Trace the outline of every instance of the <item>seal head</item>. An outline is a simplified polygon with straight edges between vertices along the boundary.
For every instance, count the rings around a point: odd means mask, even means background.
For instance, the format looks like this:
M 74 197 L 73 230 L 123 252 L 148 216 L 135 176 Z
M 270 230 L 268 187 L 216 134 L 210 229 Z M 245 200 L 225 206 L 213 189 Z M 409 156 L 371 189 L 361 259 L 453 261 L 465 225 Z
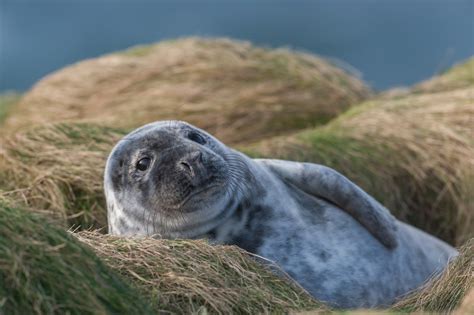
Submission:
M 229 196 L 238 194 L 235 172 L 241 168 L 234 165 L 236 160 L 228 148 L 206 132 L 184 122 L 176 121 L 163 121 L 147 125 L 134 131 L 121 140 L 112 151 L 107 162 L 104 184 L 108 207 L 109 233 L 131 235 L 159 235 L 163 237 L 181 237 L 192 238 L 203 234 L 217 225 L 230 214 L 224 209 L 229 208 L 230 213 Z

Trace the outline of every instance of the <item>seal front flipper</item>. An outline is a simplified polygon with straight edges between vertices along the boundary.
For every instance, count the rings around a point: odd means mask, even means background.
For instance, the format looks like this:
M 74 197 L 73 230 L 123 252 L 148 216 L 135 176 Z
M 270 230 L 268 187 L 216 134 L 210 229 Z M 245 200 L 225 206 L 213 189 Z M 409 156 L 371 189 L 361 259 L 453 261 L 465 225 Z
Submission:
M 395 219 L 386 208 L 351 181 L 341 174 L 331 168 L 316 164 L 295 162 L 279 160 L 257 159 L 262 163 L 267 166 L 270 170 L 284 180 L 291 183 L 307 193 L 324 199 L 334 204 L 352 216 L 360 223 L 384 245 L 388 248 L 393 250 L 397 245 L 396 228 Z

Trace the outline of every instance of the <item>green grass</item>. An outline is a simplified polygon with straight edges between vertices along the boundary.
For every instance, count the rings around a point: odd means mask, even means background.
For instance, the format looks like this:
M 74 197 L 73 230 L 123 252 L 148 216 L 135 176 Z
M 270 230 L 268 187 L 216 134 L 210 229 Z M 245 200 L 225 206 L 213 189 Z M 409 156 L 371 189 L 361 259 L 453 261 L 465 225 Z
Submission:
M 104 265 L 90 249 L 80 243 L 66 231 L 51 224 L 41 215 L 26 211 L 9 205 L 5 200 L 0 200 L 0 313 L 7 314 L 152 314 L 152 310 L 147 301 L 143 298 L 114 272 Z
M 1 126 L 4 120 L 5 120 L 9 113 L 11 109 L 19 100 L 21 96 L 20 94 L 12 92 L 4 92 L 0 94 L 0 126 Z

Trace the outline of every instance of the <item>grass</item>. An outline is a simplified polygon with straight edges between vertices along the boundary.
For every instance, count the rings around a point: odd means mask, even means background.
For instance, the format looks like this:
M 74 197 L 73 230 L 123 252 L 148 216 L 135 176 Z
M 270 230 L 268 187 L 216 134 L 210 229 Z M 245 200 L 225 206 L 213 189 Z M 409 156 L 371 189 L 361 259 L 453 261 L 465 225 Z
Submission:
M 6 200 L 2 199 L 0 203 L 0 314 L 146 314 L 152 314 L 152 309 L 144 298 L 101 261 L 96 256 L 93 251 L 82 245 L 67 232 L 51 224 L 40 215 L 11 206 Z
M 0 127 L 12 109 L 13 105 L 15 105 L 20 99 L 20 94 L 13 92 L 2 92 L 4 93 L 0 93 Z
M 219 39 L 185 38 L 147 46 L 141 46 L 125 51 L 78 63 L 46 77 L 34 86 L 12 111 L 6 122 L 7 128 L 11 130 L 31 125 L 61 121 L 84 120 L 114 127 L 134 128 L 151 121 L 177 118 L 190 122 L 211 132 L 227 143 L 244 142 L 322 124 L 371 95 L 370 90 L 358 79 L 318 57 L 285 49 L 268 49 L 256 47 L 247 42 Z
M 392 309 L 407 312 L 450 312 L 458 308 L 465 298 L 470 298 L 472 304 L 472 292 L 474 281 L 474 239 L 470 239 L 465 245 L 460 248 L 460 256 L 449 264 L 449 265 L 443 273 L 426 283 L 423 287 L 405 298 L 396 304 Z M 460 307 L 473 307 L 473 304 L 468 305 L 465 303 Z M 471 291 L 471 297 L 467 295 Z
M 474 84 L 474 56 L 465 61 L 456 65 L 444 72 L 426 81 L 414 86 L 411 90 L 416 93 L 431 92 L 440 92 L 453 89 L 460 88 L 472 87 Z
M 0 150 L 0 189 L 5 190 L 4 194 L 23 202 L 25 206 L 50 215 L 62 222 L 64 227 L 85 228 L 100 228 L 106 226 L 106 212 L 102 184 L 103 172 L 107 156 L 115 142 L 124 135 L 125 131 L 88 124 L 67 124 L 62 123 L 41 127 L 35 127 L 22 133 L 17 133 L 5 139 Z
M 243 150 L 253 156 L 279 158 L 291 160 L 308 161 L 324 164 L 334 168 L 350 178 L 383 203 L 400 219 L 415 225 L 453 244 L 459 245 L 474 235 L 474 220 L 472 191 L 474 186 L 474 141 L 472 137 L 473 131 L 474 108 L 472 100 L 472 87 L 443 92 L 409 95 L 394 99 L 373 100 L 355 107 L 325 126 L 289 135 L 265 140 L 251 146 L 244 146 Z
M 155 308 L 159 308 L 161 312 L 177 314 L 205 313 L 218 314 L 259 314 L 263 313 L 280 314 L 286 313 L 290 310 L 299 310 L 316 309 L 327 312 L 328 308 L 312 299 L 305 291 L 287 279 L 277 277 L 269 266 L 264 266 L 236 246 L 212 246 L 201 240 L 159 240 L 147 238 L 123 238 L 87 231 L 76 234 L 80 241 L 89 245 L 105 263 L 118 272 L 137 287 L 155 303 Z

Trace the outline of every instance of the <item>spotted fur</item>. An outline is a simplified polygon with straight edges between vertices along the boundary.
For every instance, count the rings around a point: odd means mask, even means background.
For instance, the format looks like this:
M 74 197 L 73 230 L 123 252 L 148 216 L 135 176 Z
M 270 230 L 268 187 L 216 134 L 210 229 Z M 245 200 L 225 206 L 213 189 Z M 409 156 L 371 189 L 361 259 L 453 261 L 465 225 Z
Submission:
M 450 258 L 457 254 L 453 248 L 441 241 L 413 227 L 398 221 L 390 215 L 389 211 L 345 177 L 321 165 L 274 160 L 255 160 L 227 147 L 209 134 L 184 122 L 166 121 L 147 125 L 131 133 L 118 143 L 111 153 L 107 163 L 104 182 L 108 208 L 109 232 L 118 235 L 150 235 L 169 238 L 207 238 L 215 244 L 232 244 L 276 262 L 315 297 L 333 306 L 346 308 L 361 307 L 376 307 L 390 305 L 400 296 L 419 286 L 431 276 L 444 268 Z M 152 157 L 151 168 L 145 172 L 135 170 L 136 161 L 142 156 Z M 205 143 L 196 143 L 196 136 L 188 137 L 191 131 L 205 139 Z M 189 162 L 189 156 L 194 156 L 200 151 L 200 161 Z M 184 159 L 191 169 L 183 169 L 179 166 Z

